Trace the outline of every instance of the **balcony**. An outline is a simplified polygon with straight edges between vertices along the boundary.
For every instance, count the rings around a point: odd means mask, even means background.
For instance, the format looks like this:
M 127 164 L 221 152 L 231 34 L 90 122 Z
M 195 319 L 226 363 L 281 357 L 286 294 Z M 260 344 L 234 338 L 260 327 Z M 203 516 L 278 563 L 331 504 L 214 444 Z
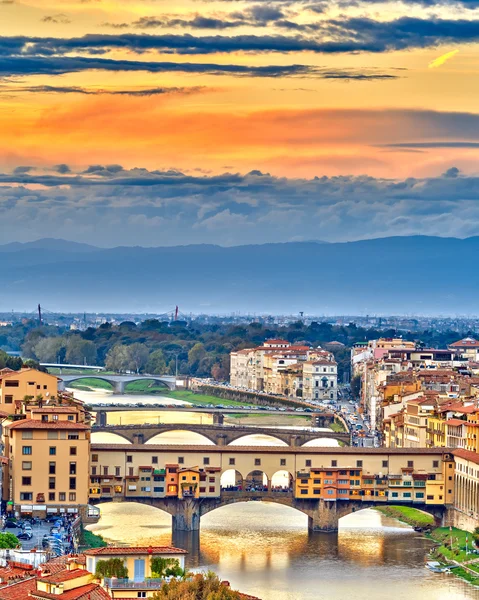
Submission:
M 136 581 L 131 579 L 109 578 L 105 578 L 104 581 L 106 586 L 111 590 L 132 589 L 144 590 L 151 589 L 159 589 L 169 578 L 164 579 L 160 578 L 146 578 L 142 581 Z

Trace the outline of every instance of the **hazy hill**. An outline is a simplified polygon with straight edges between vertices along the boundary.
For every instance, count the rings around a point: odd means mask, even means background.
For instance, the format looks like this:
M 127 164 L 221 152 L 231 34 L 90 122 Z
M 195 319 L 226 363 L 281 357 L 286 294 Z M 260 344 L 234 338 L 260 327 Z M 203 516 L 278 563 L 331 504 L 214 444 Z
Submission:
M 227 312 L 238 311 L 296 313 L 300 311 L 317 314 L 359 313 L 478 314 L 479 284 L 476 265 L 479 254 L 479 237 L 460 239 L 414 236 L 386 238 L 356 242 L 327 244 L 314 242 L 249 245 L 225 248 L 213 245 L 198 245 L 154 248 L 124 247 L 105 249 L 59 240 L 41 240 L 27 244 L 9 244 L 0 248 L 2 283 L 0 290 L 0 310 L 31 309 L 39 302 L 49 310 L 93 311 L 102 310 L 115 311 L 162 312 L 178 304 L 182 312 Z

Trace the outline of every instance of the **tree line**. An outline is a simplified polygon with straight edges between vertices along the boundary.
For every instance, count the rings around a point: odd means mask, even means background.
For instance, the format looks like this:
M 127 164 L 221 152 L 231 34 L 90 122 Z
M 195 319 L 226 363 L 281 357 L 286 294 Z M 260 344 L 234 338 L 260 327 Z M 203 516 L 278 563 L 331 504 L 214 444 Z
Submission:
M 40 327 L 33 321 L 0 328 L 0 348 L 20 350 L 23 358 L 39 362 L 99 365 L 116 372 L 132 372 L 158 374 L 180 374 L 226 380 L 229 376 L 229 352 L 261 345 L 267 338 L 282 338 L 290 342 L 325 347 L 333 352 L 338 363 L 338 371 L 340 379 L 349 371 L 351 346 L 358 342 L 363 342 L 380 337 L 393 337 L 400 334 L 394 330 L 365 329 L 352 324 L 338 326 L 325 322 L 313 322 L 309 324 L 298 321 L 285 326 L 267 325 L 257 322 L 241 324 L 219 323 L 210 324 L 194 321 L 162 321 L 151 319 L 138 324 L 128 321 L 118 324 L 105 323 L 97 327 L 90 327 L 83 331 L 71 331 L 65 327 L 48 325 Z M 471 333 L 467 332 L 426 330 L 420 333 L 400 332 L 404 339 L 419 342 L 429 347 L 442 347 Z M 2 366 L 8 366 L 7 361 L 21 360 L 7 355 Z M 342 344 L 329 347 L 328 343 L 334 341 Z M 0 355 L 0 369 L 3 361 Z

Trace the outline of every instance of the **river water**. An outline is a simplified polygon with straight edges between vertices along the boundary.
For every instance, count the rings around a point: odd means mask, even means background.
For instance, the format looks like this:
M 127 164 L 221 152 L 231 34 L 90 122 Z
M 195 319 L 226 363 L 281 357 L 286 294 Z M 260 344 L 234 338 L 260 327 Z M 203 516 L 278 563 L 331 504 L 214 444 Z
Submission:
M 425 569 L 424 565 L 431 543 L 406 526 L 371 509 L 360 511 L 340 520 L 339 534 L 308 534 L 307 517 L 291 508 L 271 503 L 251 502 L 222 507 L 201 518 L 201 533 L 185 534 L 171 534 L 171 516 L 152 507 L 138 504 L 107 503 L 100 505 L 102 516 L 100 522 L 88 528 L 102 534 L 107 541 L 123 545 L 175 545 L 188 549 L 187 566 L 195 570 L 213 569 L 222 579 L 230 581 L 232 587 L 265 600 L 473 600 L 479 600 L 479 590 L 451 575 L 435 574 Z M 165 443 L 192 443 L 186 432 L 178 433 L 175 439 Z M 91 402 L 91 394 L 75 392 L 78 397 Z M 126 402 L 140 401 L 136 395 L 122 398 Z M 106 402 L 109 396 L 103 393 L 95 400 Z M 105 434 L 95 434 L 94 440 L 100 442 Z M 152 401 L 168 402 L 155 396 Z M 131 419 L 127 412 L 123 419 Z

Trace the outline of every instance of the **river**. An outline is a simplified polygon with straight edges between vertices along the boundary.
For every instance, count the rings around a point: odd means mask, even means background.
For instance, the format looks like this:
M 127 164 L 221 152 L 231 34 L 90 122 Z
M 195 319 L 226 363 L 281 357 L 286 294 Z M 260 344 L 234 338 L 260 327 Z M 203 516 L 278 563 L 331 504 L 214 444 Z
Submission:
M 200 533 L 172 535 L 170 516 L 152 507 L 138 504 L 107 503 L 100 505 L 102 516 L 99 523 L 88 528 L 102 534 L 107 541 L 124 545 L 177 545 L 188 550 L 187 567 L 197 570 L 213 569 L 221 578 L 231 582 L 232 587 L 265 600 L 383 600 L 388 597 L 397 600 L 479 600 L 479 590 L 450 575 L 434 574 L 423 567 L 431 544 L 408 527 L 371 509 L 360 511 L 340 520 L 339 534 L 308 534 L 307 517 L 291 508 L 269 503 L 251 502 L 223 507 L 202 517 Z M 192 441 L 182 432 L 172 443 Z M 135 396 L 123 397 L 125 402 L 146 401 Z M 91 394 L 75 392 L 77 396 L 91 402 Z M 95 434 L 95 440 L 99 442 L 104 434 Z M 104 403 L 108 397 L 102 392 L 102 399 Z

